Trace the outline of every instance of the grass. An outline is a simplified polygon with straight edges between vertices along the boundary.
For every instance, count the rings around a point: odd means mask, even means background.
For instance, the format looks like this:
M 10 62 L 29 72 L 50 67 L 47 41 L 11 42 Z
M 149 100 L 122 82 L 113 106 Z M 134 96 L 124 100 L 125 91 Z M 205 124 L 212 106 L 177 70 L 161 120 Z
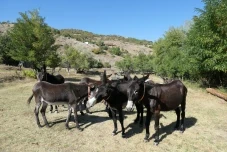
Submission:
M 158 146 L 153 146 L 153 137 L 148 143 L 144 143 L 143 139 L 145 135 L 145 129 L 140 127 L 136 124 L 132 123 L 136 116 L 136 113 L 129 113 L 125 112 L 125 119 L 124 123 L 126 130 L 126 139 L 121 138 L 121 128 L 118 121 L 118 128 L 119 132 L 116 136 L 112 136 L 113 126 L 113 122 L 109 119 L 107 114 L 104 110 L 105 106 L 101 103 L 94 106 L 91 110 L 94 113 L 83 116 L 79 115 L 79 123 L 84 130 L 81 132 L 76 129 L 74 123 L 70 121 L 70 130 L 65 130 L 65 122 L 67 114 L 67 110 L 59 106 L 59 113 L 47 113 L 47 118 L 52 127 L 50 128 L 38 128 L 35 122 L 34 109 L 34 98 L 31 105 L 27 106 L 26 101 L 31 94 L 31 90 L 36 81 L 31 79 L 26 79 L 5 83 L 0 89 L 0 151 L 7 152 L 27 151 L 32 152 L 58 152 L 70 151 L 97 152 L 127 152 L 166 151 L 178 151 L 182 152 L 189 151 L 189 152 L 200 151 L 214 152 L 219 151 L 226 151 L 227 143 L 227 124 L 225 112 L 227 111 L 227 102 L 224 101 L 207 93 L 201 89 L 192 88 L 188 86 L 188 92 L 186 110 L 185 131 L 183 134 L 177 131 L 175 132 L 172 131 L 175 124 L 176 118 L 175 112 L 162 112 L 163 115 L 160 120 L 160 137 L 161 141 Z M 77 75 L 71 74 L 67 77 L 77 81 L 83 75 Z M 150 129 L 152 135 L 154 132 L 154 122 L 152 119 Z M 42 118 L 40 115 L 41 124 L 43 124 Z

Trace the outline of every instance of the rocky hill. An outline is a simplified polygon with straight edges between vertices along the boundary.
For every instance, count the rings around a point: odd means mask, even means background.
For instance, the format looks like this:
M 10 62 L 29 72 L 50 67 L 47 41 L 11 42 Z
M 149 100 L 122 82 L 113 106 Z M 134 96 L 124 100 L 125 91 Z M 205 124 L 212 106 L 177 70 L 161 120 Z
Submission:
M 71 46 L 82 52 L 90 55 L 104 63 L 105 62 L 106 62 L 110 63 L 113 67 L 115 62 L 120 60 L 124 57 L 115 55 L 110 52 L 111 48 L 118 48 L 126 53 L 134 55 L 136 55 L 140 52 L 142 52 L 146 54 L 152 53 L 153 51 L 151 47 L 152 46 L 152 42 L 144 40 L 140 40 L 133 38 L 126 38 L 121 36 L 111 35 L 100 35 L 85 31 L 73 29 L 67 29 L 61 30 L 53 29 L 55 36 L 56 39 L 55 44 L 60 45 L 59 51 L 60 53 L 64 53 L 64 46 L 66 45 Z M 8 29 L 13 28 L 13 24 L 7 23 L 1 23 L 0 26 L 0 34 L 5 34 Z M 100 41 L 105 48 L 109 48 L 103 51 L 101 46 L 99 45 Z M 101 48 L 102 53 L 94 53 L 94 50 L 100 50 Z

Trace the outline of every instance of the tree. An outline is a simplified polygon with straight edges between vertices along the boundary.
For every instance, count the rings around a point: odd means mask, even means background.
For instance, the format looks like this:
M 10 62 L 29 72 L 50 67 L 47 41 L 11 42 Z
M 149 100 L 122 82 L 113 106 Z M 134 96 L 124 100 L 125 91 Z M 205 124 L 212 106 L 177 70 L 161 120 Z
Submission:
M 66 63 L 67 63 L 79 73 L 86 71 L 84 70 L 89 70 L 91 68 L 98 68 L 103 67 L 103 64 L 91 57 L 87 55 L 80 52 L 74 48 L 72 47 L 68 47 L 67 49 L 66 47 L 65 54 L 63 56 L 63 62 Z
M 46 61 L 46 65 L 50 67 L 51 69 L 52 67 L 52 73 L 54 73 L 56 67 L 60 66 L 61 61 L 61 57 L 59 55 L 56 51 L 53 51 L 51 55 L 50 53 L 50 55 Z
M 134 71 L 133 59 L 132 58 L 130 55 L 126 55 L 124 59 L 115 63 L 116 66 L 123 71 Z
M 185 42 L 186 44 L 186 32 L 179 28 L 171 28 L 165 33 L 164 37 L 155 42 L 153 47 L 154 49 L 155 58 L 154 59 L 155 71 L 159 74 L 163 76 L 174 77 L 184 77 L 188 71 L 187 67 L 188 62 L 186 62 L 187 58 L 185 55 L 186 53 Z
M 21 17 L 17 19 L 17 21 L 14 26 L 14 27 L 10 32 L 9 30 L 9 35 L 12 41 L 12 45 L 13 47 L 10 51 L 10 56 L 14 59 L 20 61 L 26 61 L 31 63 L 35 69 L 43 65 L 45 65 L 49 57 L 52 57 L 53 53 L 54 55 L 56 51 L 54 44 L 55 40 L 51 29 L 44 21 L 44 18 L 39 15 L 39 11 L 37 10 L 32 10 L 34 11 L 29 11 L 24 13 L 20 13 Z
M 205 78 L 209 81 L 209 83 L 223 84 L 224 79 L 227 75 L 227 64 L 226 60 L 227 56 L 227 21 L 226 23 L 227 17 L 226 15 L 227 11 L 227 4 L 225 0 L 202 0 L 205 4 L 204 9 L 196 9 L 200 14 L 193 19 L 194 23 L 189 31 L 188 36 L 188 43 L 190 47 L 189 56 L 193 59 L 194 64 L 198 66 L 197 67 L 199 71 L 199 75 L 200 79 Z
M 12 47 L 11 43 L 11 39 L 10 39 L 9 35 L 5 34 L 4 35 L 0 35 L 0 63 L 12 65 L 17 65 L 18 63 L 18 61 L 14 60 L 9 56 L 9 52 Z

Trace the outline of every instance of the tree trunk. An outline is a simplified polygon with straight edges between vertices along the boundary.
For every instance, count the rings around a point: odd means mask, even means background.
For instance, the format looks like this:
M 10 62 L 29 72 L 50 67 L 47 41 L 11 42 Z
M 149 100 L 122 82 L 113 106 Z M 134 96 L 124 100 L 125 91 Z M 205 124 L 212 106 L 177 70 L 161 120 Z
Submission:
M 227 94 L 221 92 L 212 88 L 206 88 L 206 91 L 211 94 L 220 98 L 226 101 L 227 101 Z

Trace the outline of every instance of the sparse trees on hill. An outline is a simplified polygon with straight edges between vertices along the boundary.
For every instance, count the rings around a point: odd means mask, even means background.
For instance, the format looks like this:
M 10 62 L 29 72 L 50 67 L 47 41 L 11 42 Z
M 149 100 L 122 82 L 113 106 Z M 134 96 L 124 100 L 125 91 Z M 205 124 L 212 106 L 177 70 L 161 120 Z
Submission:
M 142 53 L 140 53 L 136 56 L 134 56 L 126 55 L 124 59 L 115 63 L 116 66 L 123 71 L 140 72 L 138 73 L 152 72 L 153 70 L 153 56 L 151 55 L 146 55 Z
M 83 72 L 90 69 L 91 68 L 99 68 L 103 67 L 103 65 L 102 63 L 87 55 L 80 52 L 74 48 L 72 47 L 68 47 L 67 49 L 66 47 L 65 53 L 62 60 L 65 63 L 70 64 L 70 66 L 76 70 L 79 73 Z

